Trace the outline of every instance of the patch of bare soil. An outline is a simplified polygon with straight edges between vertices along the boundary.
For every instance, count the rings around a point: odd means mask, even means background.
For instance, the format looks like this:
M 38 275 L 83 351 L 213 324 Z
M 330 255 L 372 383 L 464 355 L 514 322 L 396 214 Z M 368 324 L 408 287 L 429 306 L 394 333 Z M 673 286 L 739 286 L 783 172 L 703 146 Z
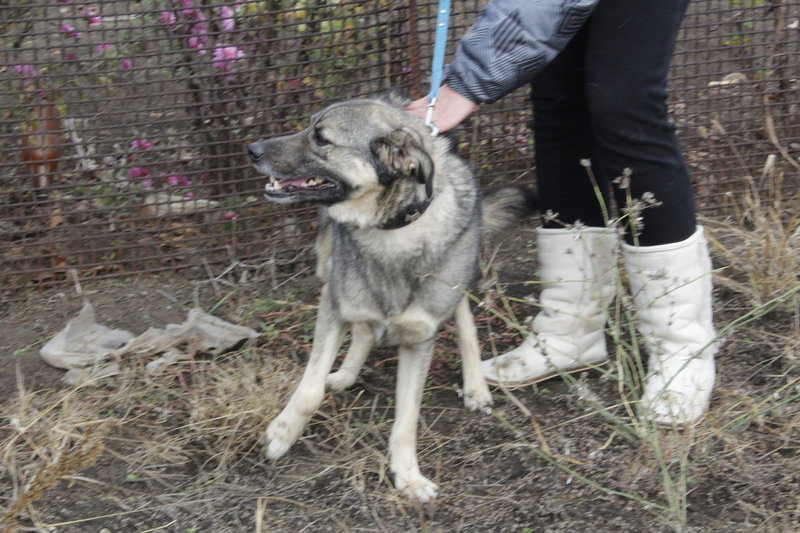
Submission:
M 123 361 L 125 372 L 94 387 L 74 388 L 60 383 L 61 371 L 47 367 L 38 357 L 39 346 L 79 311 L 82 301 L 72 290 L 35 292 L 0 318 L 0 395 L 2 399 L 0 438 L 0 519 L 24 496 L 31 500 L 2 526 L 28 531 L 89 532 L 343 532 L 654 532 L 680 530 L 702 532 L 795 532 L 800 524 L 800 482 L 797 341 L 792 309 L 780 306 L 750 315 L 753 307 L 739 294 L 723 288 L 717 293 L 718 327 L 738 323 L 718 357 L 719 379 L 710 414 L 693 430 L 681 433 L 637 428 L 620 389 L 618 369 L 583 373 L 572 380 L 557 379 L 509 393 L 494 390 L 495 408 L 490 415 L 466 412 L 457 393 L 461 375 L 451 326 L 442 331 L 424 402 L 419 442 L 421 470 L 440 485 L 440 499 L 424 507 L 408 503 L 393 489 L 387 466 L 387 440 L 393 417 L 394 353 L 382 348 L 371 355 L 358 383 L 348 391 L 329 395 L 303 436 L 286 457 L 272 463 L 261 456 L 260 435 L 292 389 L 307 355 L 317 291 L 317 281 L 298 278 L 274 290 L 265 281 L 219 285 L 168 277 L 83 284 L 104 324 L 137 332 L 181 320 L 193 305 L 263 332 L 258 342 L 212 359 L 198 355 L 155 376 L 146 375 L 142 361 Z M 519 343 L 519 334 L 502 319 L 513 309 L 520 321 L 534 309 L 517 298 L 535 291 L 534 233 L 527 229 L 504 245 L 487 272 L 497 272 L 483 284 L 484 305 L 475 308 L 485 357 Z M 102 442 L 102 452 L 91 458 L 92 443 Z

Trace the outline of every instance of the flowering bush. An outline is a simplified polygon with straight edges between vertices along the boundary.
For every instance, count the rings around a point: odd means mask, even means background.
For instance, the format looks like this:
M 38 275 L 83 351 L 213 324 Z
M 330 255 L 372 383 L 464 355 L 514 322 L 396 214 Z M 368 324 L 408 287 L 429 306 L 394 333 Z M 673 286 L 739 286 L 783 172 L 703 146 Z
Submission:
M 320 0 L 279 0 L 271 3 L 251 0 L 144 0 L 135 3 L 101 2 L 95 4 L 58 0 L 57 10 L 49 10 L 43 5 L 19 11 L 19 20 L 31 19 L 47 26 L 46 47 L 35 43 L 32 54 L 20 54 L 10 70 L 24 92 L 20 94 L 20 114 L 40 96 L 58 102 L 61 118 L 84 117 L 72 123 L 78 137 L 91 144 L 96 160 L 111 157 L 121 162 L 114 165 L 115 178 L 144 190 L 167 188 L 188 195 L 221 195 L 235 191 L 253 194 L 253 180 L 243 179 L 243 139 L 265 133 L 257 130 L 267 109 L 279 132 L 293 129 L 303 118 L 303 106 L 320 107 L 325 99 L 339 99 L 352 95 L 335 89 L 338 82 L 354 83 L 352 69 L 361 68 L 368 52 L 376 64 L 381 61 L 379 45 L 384 42 L 378 25 L 372 24 L 356 36 L 356 29 L 364 19 L 364 3 L 341 5 Z M 164 119 L 182 121 L 180 129 L 164 128 Z M 359 94 L 372 91 L 366 82 L 352 85 Z M 144 91 L 143 104 L 127 99 L 129 94 Z M 123 120 L 116 118 L 137 107 L 137 116 Z M 178 152 L 187 156 L 187 149 L 178 147 L 192 146 L 192 157 L 173 157 Z M 275 120 L 282 117 L 293 117 L 282 123 Z M 103 127 L 103 138 L 94 133 Z M 118 110 L 116 98 L 126 109 Z M 147 112 L 160 120 L 150 121 Z M 161 86 L 167 94 L 157 94 Z
M 225 244 L 250 240 L 261 254 L 265 243 L 263 212 L 271 208 L 260 201 L 263 182 L 250 167 L 243 148 L 247 140 L 296 130 L 310 114 L 332 101 L 385 91 L 408 75 L 408 61 L 403 59 L 406 32 L 404 4 L 382 0 L 273 0 L 141 0 L 135 1 L 21 0 L 0 9 L 0 52 L 5 58 L 0 70 L 0 101 L 4 120 L 0 122 L 0 148 L 6 157 L 0 163 L 0 204 L 5 212 L 0 223 L 12 218 L 21 238 L 51 237 L 54 231 L 75 232 L 47 249 L 48 257 L 60 252 L 71 261 L 85 253 L 93 263 L 105 253 L 144 257 L 189 245 L 185 225 L 198 235 L 210 235 L 222 228 L 230 232 Z M 58 168 L 53 176 L 49 207 L 57 204 L 52 218 L 28 216 L 31 210 L 45 211 L 44 204 L 32 206 L 30 172 L 22 157 L 21 138 L 36 126 L 35 107 L 46 98 L 62 123 L 57 132 Z M 219 246 L 219 242 L 199 237 L 198 246 Z M 97 245 L 84 245 L 91 236 Z M 16 207 L 7 210 L 10 197 Z

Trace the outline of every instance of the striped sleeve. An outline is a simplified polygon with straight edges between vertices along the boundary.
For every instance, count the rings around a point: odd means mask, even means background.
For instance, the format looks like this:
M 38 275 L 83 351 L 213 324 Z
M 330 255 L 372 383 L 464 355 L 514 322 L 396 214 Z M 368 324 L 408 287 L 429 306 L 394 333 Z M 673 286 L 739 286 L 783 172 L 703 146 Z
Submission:
M 460 41 L 454 57 L 447 70 L 446 83 L 457 92 L 475 102 L 493 102 L 528 82 L 565 47 L 571 38 L 585 22 L 599 0 L 492 0 L 480 13 L 476 21 Z

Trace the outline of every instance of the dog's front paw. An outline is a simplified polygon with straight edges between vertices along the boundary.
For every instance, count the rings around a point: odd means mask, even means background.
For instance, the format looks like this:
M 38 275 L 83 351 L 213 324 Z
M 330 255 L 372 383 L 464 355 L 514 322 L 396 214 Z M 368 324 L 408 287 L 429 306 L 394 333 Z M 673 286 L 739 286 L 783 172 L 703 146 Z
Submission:
M 410 500 L 425 503 L 429 502 L 436 498 L 438 494 L 438 486 L 433 482 L 423 476 L 418 472 L 413 472 L 395 473 L 395 486 L 404 496 Z
M 493 401 L 489 388 L 484 384 L 482 387 L 466 388 L 463 393 L 463 399 L 465 407 L 470 411 L 479 411 L 490 412 Z
M 266 456 L 270 459 L 276 459 L 285 455 L 298 437 L 302 430 L 302 424 L 298 426 L 287 416 L 282 413 L 268 426 L 265 434 L 266 446 Z
M 352 386 L 358 378 L 358 372 L 351 372 L 341 369 L 326 376 L 326 385 L 328 389 L 337 392 L 342 391 Z

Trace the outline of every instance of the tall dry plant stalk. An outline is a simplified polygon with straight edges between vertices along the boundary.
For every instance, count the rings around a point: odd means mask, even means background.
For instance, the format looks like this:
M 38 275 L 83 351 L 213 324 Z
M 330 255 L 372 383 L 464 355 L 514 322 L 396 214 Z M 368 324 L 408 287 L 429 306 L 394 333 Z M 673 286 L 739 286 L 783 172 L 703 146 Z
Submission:
M 104 440 L 110 429 L 110 423 L 97 426 L 88 428 L 76 438 L 65 438 L 51 459 L 42 462 L 35 474 L 28 484 L 9 506 L 0 523 L 4 527 L 3 532 L 14 533 L 18 530 L 18 518 L 24 508 L 41 498 L 49 490 L 56 486 L 61 479 L 81 471 L 94 464 L 106 446 Z

